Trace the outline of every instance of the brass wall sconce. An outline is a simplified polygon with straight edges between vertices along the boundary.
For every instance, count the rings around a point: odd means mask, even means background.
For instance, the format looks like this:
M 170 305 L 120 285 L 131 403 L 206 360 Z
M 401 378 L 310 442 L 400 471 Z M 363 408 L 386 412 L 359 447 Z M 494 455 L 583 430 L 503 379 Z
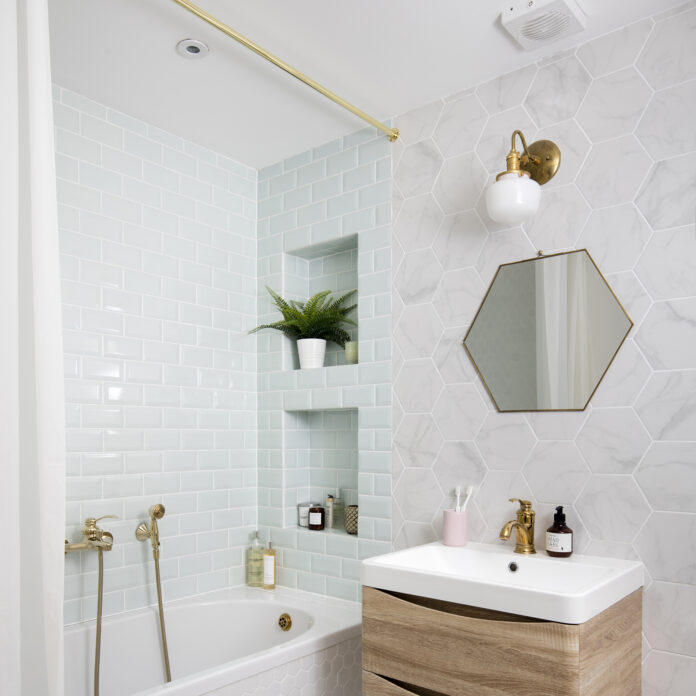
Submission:
M 519 130 L 515 130 L 512 135 L 511 149 L 506 158 L 507 169 L 497 175 L 496 182 L 486 191 L 486 203 L 489 215 L 494 221 L 509 225 L 517 225 L 533 216 L 537 211 L 540 199 L 540 186 L 546 183 L 555 176 L 561 162 L 561 151 L 554 142 L 547 140 L 540 140 L 533 143 L 528 147 L 523 133 Z M 522 155 L 517 150 L 515 144 L 516 135 L 520 138 L 523 149 Z

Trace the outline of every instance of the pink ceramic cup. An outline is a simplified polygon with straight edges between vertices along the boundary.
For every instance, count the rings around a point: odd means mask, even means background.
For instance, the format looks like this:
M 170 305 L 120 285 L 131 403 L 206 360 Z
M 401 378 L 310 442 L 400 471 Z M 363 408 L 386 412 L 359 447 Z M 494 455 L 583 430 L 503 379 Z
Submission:
M 444 509 L 443 532 L 443 544 L 450 546 L 465 546 L 467 542 L 467 523 L 466 512 L 457 512 L 453 509 Z

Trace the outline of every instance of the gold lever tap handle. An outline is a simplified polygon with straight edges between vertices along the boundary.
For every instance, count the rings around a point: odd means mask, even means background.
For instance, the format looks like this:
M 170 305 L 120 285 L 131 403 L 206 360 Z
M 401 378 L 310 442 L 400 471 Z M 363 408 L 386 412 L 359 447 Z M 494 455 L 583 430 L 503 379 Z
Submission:
M 509 501 L 512 502 L 519 502 L 520 504 L 520 508 L 524 510 L 529 510 L 532 506 L 532 502 L 528 500 L 516 498 L 510 498 Z
M 91 517 L 86 518 L 84 524 L 83 529 L 97 529 L 97 523 L 101 520 L 109 518 L 118 519 L 117 515 L 109 514 L 110 515 L 105 515 L 97 518 Z
M 116 515 L 105 515 L 98 518 L 89 517 L 85 521 L 82 530 L 83 537 L 93 541 L 101 540 L 104 535 L 109 534 L 97 526 L 98 521 L 108 518 L 118 519 Z

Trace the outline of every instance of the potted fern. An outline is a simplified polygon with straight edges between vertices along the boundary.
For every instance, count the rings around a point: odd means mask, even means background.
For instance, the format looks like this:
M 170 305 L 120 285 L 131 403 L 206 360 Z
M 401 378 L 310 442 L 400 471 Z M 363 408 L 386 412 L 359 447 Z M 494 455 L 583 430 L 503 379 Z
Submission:
M 357 326 L 355 322 L 347 316 L 357 305 L 344 306 L 344 302 L 357 291 L 353 290 L 335 299 L 330 297 L 331 291 L 327 290 L 315 294 L 305 302 L 287 301 L 266 285 L 267 290 L 271 296 L 275 305 L 280 311 L 283 318 L 276 322 L 258 326 L 249 332 L 256 332 L 262 329 L 276 329 L 297 342 L 301 370 L 323 366 L 327 340 L 344 347 L 350 336 L 343 325 Z

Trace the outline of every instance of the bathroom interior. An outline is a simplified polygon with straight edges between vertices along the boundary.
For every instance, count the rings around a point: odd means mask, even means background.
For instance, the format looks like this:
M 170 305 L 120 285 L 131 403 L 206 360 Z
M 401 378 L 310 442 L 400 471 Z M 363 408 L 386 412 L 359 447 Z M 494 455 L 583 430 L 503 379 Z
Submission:
M 11 0 L 0 8 L 3 85 L 2 173 L 3 449 L 0 507 L 7 553 L 0 583 L 0 693 L 4 696 L 508 696 L 693 696 L 696 679 L 696 132 L 696 2 L 665 0 L 366 1 L 337 3 L 203 0 Z M 329 330 L 304 327 L 323 311 Z

